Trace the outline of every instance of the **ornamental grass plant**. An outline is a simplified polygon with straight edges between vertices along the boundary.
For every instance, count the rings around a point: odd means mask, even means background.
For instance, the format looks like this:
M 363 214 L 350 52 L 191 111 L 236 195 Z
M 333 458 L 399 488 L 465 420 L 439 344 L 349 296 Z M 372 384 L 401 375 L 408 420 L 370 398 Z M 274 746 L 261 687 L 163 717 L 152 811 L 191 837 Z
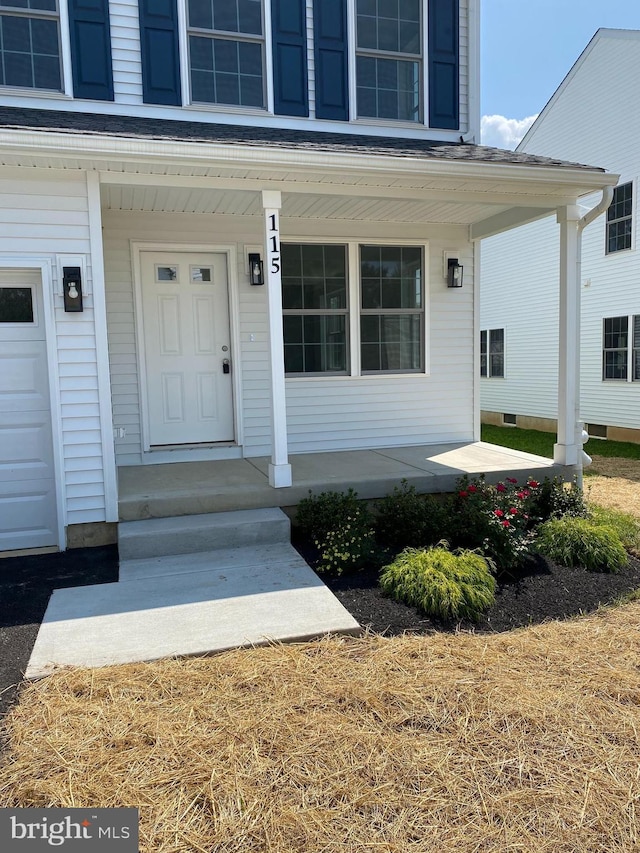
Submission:
M 453 553 L 442 545 L 425 550 L 408 548 L 401 552 L 392 563 L 384 568 L 380 577 L 380 585 L 383 592 L 392 597 L 416 608 L 426 615 L 446 620 L 456 620 L 464 618 L 475 619 L 494 602 L 496 583 L 486 559 L 477 553 L 466 550 Z
M 597 523 L 589 519 L 567 516 L 547 521 L 540 527 L 536 542 L 536 548 L 540 554 L 567 567 L 581 566 L 590 571 L 599 572 L 617 572 L 627 564 L 628 556 L 617 532 L 612 526 Z

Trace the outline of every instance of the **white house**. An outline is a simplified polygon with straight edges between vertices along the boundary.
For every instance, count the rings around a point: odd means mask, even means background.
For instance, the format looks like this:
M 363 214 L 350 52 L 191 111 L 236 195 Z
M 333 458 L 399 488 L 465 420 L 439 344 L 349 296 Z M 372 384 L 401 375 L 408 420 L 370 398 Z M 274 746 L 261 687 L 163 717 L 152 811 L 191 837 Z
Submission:
M 566 222 L 559 241 L 569 259 L 577 240 L 576 200 L 616 182 L 604 169 L 478 146 L 478 2 L 471 0 L 76 0 L 0 1 L 0 358 L 0 550 L 41 546 L 65 548 L 76 526 L 118 521 L 118 467 L 270 456 L 269 480 L 274 489 L 291 484 L 291 453 L 478 440 L 476 240 L 556 211 Z M 561 462 L 575 462 L 578 443 L 569 393 Z M 569 260 L 563 266 L 561 288 L 571 302 L 575 270 Z M 569 354 L 574 344 L 568 325 L 565 340 Z M 453 280 L 464 269 L 463 287 Z
M 610 208 L 584 230 L 580 284 L 581 315 L 580 383 L 580 415 L 592 436 L 640 442 L 640 257 L 637 244 L 637 202 L 640 167 L 640 104 L 628 94 L 640 87 L 640 31 L 602 29 L 597 32 L 517 148 L 517 152 L 541 155 L 550 154 L 582 163 L 595 162 L 621 175 Z M 552 216 L 482 242 L 481 328 L 482 356 L 481 402 L 483 421 L 555 430 L 558 410 L 558 225 Z

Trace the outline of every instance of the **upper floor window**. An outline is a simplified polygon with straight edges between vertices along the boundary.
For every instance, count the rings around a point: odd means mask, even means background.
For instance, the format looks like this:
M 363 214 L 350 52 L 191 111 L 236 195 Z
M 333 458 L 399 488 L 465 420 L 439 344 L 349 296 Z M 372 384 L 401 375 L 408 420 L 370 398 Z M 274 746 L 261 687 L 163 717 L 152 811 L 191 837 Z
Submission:
M 630 182 L 614 188 L 613 200 L 607 211 L 606 228 L 606 252 L 611 253 L 631 248 L 632 242 L 632 212 L 633 202 L 632 183 Z
M 603 380 L 640 381 L 640 315 L 605 318 L 603 322 Z
M 482 330 L 480 334 L 480 376 L 489 378 L 492 377 L 504 378 L 505 372 L 505 334 L 504 329 L 494 329 L 490 330 Z
M 57 0 L 0 0 L 0 85 L 58 91 L 62 91 L 61 59 L 59 27 L 59 13 Z
M 358 117 L 370 117 L 395 120 L 420 121 L 422 66 L 422 43 L 421 0 L 356 0 L 356 57 L 357 111 Z
M 188 0 L 188 26 L 189 52 L 192 101 L 199 102 L 261 108 L 265 107 L 264 76 L 264 32 L 262 0 Z

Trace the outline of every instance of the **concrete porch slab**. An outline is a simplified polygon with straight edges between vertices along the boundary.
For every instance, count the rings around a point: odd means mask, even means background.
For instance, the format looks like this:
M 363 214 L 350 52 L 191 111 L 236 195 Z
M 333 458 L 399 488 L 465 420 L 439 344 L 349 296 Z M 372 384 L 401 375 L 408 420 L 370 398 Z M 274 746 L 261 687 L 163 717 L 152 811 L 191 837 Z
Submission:
M 352 486 L 363 500 L 384 497 L 405 479 L 420 492 L 453 492 L 457 478 L 466 474 L 473 476 L 486 473 L 489 482 L 510 476 L 521 478 L 529 474 L 540 479 L 566 474 L 565 470 L 549 459 L 480 442 L 472 442 L 381 448 L 377 449 L 295 454 L 289 457 L 294 484 L 290 487 L 274 489 L 268 483 L 269 457 L 203 462 L 184 462 L 159 465 L 145 465 L 119 469 L 119 509 L 121 521 L 275 506 L 294 507 L 312 491 L 316 493 L 328 490 L 343 491 Z
M 359 625 L 292 547 L 288 546 L 288 556 L 281 551 L 278 560 L 265 559 L 264 548 L 242 549 L 230 566 L 228 553 L 222 559 L 223 567 L 218 564 L 218 553 L 155 558 L 152 568 L 128 574 L 129 581 L 57 590 L 52 595 L 26 671 L 26 678 L 42 678 L 61 666 L 93 667 L 151 660 L 167 657 L 203 654 L 273 642 L 301 641 L 332 633 L 356 634 L 361 630 Z

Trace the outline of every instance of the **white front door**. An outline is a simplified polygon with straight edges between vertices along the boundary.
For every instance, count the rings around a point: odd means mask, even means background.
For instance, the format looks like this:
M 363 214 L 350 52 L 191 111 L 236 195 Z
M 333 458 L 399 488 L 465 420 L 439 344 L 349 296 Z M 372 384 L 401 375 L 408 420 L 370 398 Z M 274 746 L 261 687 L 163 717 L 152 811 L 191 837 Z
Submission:
M 224 442 L 234 440 L 233 395 L 231 364 L 227 262 L 226 255 L 219 253 L 167 252 L 160 253 L 143 251 L 141 255 L 142 292 L 149 442 L 151 446 Z
M 0 270 L 0 551 L 41 547 L 57 545 L 57 514 L 46 338 L 40 273 L 26 270 Z

